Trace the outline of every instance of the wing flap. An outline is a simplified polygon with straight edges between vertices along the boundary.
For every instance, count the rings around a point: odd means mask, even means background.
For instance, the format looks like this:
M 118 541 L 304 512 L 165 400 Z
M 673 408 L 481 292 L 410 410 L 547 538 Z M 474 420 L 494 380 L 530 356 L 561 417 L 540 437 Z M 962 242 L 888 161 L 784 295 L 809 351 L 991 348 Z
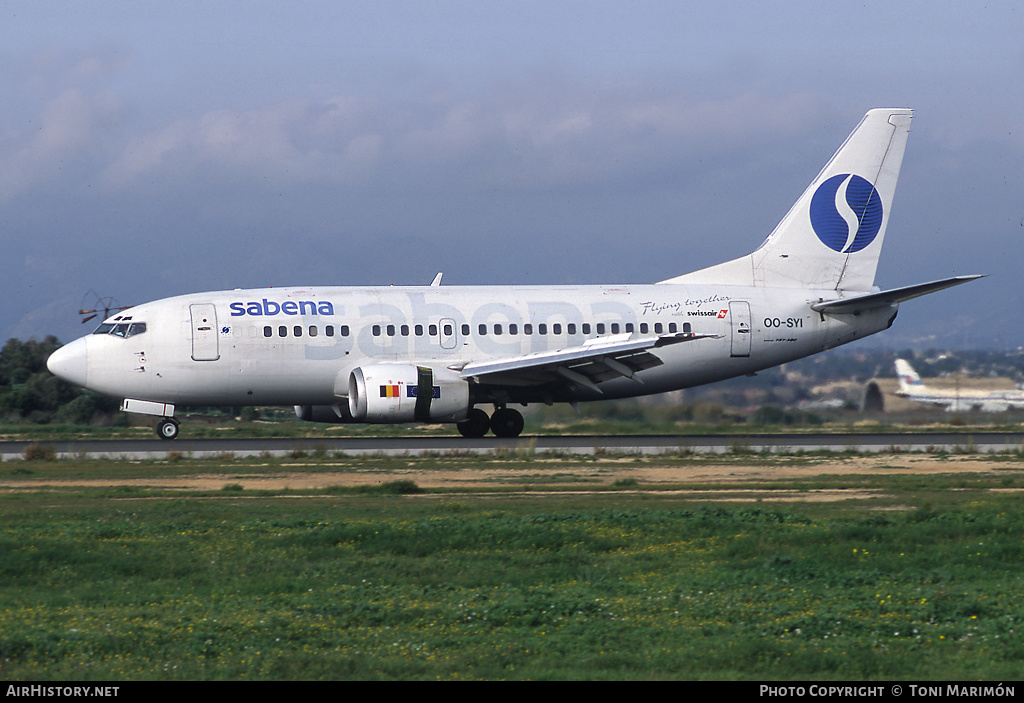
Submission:
M 566 382 L 575 383 L 600 392 L 596 384 L 619 377 L 627 377 L 642 382 L 634 375 L 639 371 L 661 365 L 663 361 L 649 350 L 673 344 L 707 338 L 717 338 L 721 335 L 673 333 L 664 335 L 639 337 L 631 334 L 624 334 L 590 340 L 579 346 L 558 350 L 540 352 L 514 357 L 469 363 L 456 368 L 464 379 L 475 379 L 478 383 L 517 386 L 540 385 L 553 382 Z

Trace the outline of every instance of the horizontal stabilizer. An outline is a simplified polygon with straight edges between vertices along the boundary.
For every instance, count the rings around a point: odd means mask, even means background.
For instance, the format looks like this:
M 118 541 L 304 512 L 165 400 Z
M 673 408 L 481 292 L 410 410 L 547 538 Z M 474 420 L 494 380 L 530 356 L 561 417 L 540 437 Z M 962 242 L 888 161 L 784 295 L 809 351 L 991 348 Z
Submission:
M 983 275 L 966 275 L 879 292 L 812 303 L 811 308 L 817 312 L 839 314 L 856 314 L 876 308 L 898 303 L 968 282 L 983 277 Z

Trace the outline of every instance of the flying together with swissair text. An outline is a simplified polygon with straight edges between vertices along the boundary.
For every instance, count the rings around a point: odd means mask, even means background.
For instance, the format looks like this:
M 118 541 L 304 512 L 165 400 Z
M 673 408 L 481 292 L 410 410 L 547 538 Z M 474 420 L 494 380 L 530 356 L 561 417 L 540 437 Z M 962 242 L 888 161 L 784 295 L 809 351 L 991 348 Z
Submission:
M 300 419 L 337 423 L 455 423 L 462 436 L 516 437 L 523 431 L 524 417 L 512 406 L 534 403 L 578 402 L 662 393 L 747 374 L 842 345 L 890 327 L 901 302 L 980 277 L 962 276 L 887 290 L 874 287 L 874 279 L 912 116 L 911 109 L 871 109 L 770 235 L 748 256 L 648 285 L 528 286 L 442 286 L 440 273 L 430 285 L 402 287 L 321 287 L 238 290 L 185 295 L 143 304 L 109 317 L 91 334 L 71 342 L 51 355 L 47 366 L 57 376 L 94 391 L 123 399 L 122 410 L 156 416 L 158 436 L 171 440 L 178 435 L 175 406 L 294 406 Z

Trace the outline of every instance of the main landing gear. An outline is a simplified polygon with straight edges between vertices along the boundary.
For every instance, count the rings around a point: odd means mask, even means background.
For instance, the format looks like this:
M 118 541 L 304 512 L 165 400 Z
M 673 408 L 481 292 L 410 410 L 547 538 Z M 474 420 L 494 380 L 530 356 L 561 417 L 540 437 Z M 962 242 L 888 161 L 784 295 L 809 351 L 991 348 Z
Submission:
M 179 423 L 172 418 L 165 417 L 158 422 L 155 429 L 157 434 L 161 439 L 168 440 L 173 440 L 179 435 Z
M 489 418 L 485 411 L 479 408 L 474 408 L 470 410 L 465 420 L 457 424 L 457 428 L 462 436 L 468 438 L 482 438 L 490 429 L 498 438 L 513 438 L 519 436 L 524 427 L 524 418 L 517 410 L 505 407 L 498 407 Z

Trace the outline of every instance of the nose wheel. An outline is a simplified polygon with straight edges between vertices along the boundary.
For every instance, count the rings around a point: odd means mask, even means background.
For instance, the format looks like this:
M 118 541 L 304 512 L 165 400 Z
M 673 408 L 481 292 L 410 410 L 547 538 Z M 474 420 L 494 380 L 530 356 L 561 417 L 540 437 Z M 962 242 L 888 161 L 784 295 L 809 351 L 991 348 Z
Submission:
M 163 418 L 156 426 L 157 435 L 162 439 L 167 440 L 173 440 L 179 435 L 179 425 L 173 418 Z

